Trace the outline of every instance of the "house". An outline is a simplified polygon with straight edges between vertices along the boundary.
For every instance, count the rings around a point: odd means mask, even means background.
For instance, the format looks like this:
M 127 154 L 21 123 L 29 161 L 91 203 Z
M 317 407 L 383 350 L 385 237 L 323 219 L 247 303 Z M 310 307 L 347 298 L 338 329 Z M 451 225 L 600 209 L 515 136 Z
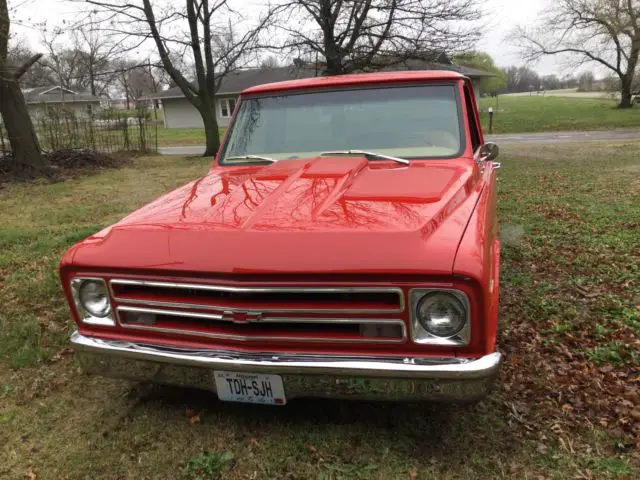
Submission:
M 262 84 L 318 76 L 317 69 L 310 67 L 289 67 L 247 69 L 229 74 L 223 78 L 216 95 L 216 113 L 219 127 L 225 127 L 229 124 L 239 93 L 247 88 Z M 164 110 L 164 123 L 166 128 L 203 128 L 203 122 L 201 116 L 197 110 L 185 97 L 179 87 L 175 87 L 143 98 L 148 99 L 160 100 Z M 478 98 L 480 93 L 479 83 L 482 78 L 492 76 L 492 74 L 471 68 L 455 65 L 450 62 L 429 62 L 418 59 L 414 59 L 390 66 L 387 70 L 451 70 L 459 72 L 469 77 L 473 82 Z
M 132 107 L 130 106 L 135 102 L 127 102 L 127 99 L 123 98 L 117 98 L 115 99 L 110 99 L 109 102 L 109 108 L 116 110 L 124 110 Z
M 35 120 L 45 114 L 49 109 L 56 108 L 58 109 L 63 108 L 74 113 L 77 118 L 85 118 L 101 110 L 103 99 L 92 95 L 89 93 L 80 93 L 58 86 L 48 86 L 46 87 L 29 88 L 22 90 L 30 115 Z

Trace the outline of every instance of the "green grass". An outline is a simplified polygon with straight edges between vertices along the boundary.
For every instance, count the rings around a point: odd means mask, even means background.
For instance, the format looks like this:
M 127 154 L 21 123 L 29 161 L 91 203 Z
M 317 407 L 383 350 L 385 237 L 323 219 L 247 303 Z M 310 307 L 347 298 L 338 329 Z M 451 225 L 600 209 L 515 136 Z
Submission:
M 577 131 L 635 127 L 640 127 L 640 108 L 618 109 L 614 100 L 606 99 L 601 99 L 535 96 L 502 96 L 497 99 L 486 97 L 481 99 L 481 120 L 485 134 L 489 133 L 487 108 L 491 106 L 494 110 L 493 134 L 507 133 L 515 133 L 557 131 Z
M 167 129 L 162 125 L 158 125 L 158 146 L 165 146 L 196 145 L 205 145 L 206 142 L 204 129 L 198 128 L 185 128 Z M 226 128 L 220 128 L 219 131 L 220 139 L 224 135 Z
M 8 354 L 10 365 L 14 367 L 37 363 L 48 358 L 65 343 L 69 331 L 67 307 L 62 300 L 57 271 L 57 266 L 63 251 L 76 242 L 118 220 L 128 212 L 141 206 L 154 197 L 203 173 L 212 159 L 179 159 L 168 157 L 137 160 L 135 168 L 107 171 L 97 176 L 49 185 L 13 185 L 0 191 L 0 321 L 0 358 Z M 141 177 L 149 178 L 140 184 Z
M 211 159 L 139 158 L 132 167 L 58 184 L 13 185 L 0 192 L 0 478 L 89 478 L 175 478 L 180 479 L 243 478 L 387 479 L 640 478 L 640 466 L 624 405 L 639 401 L 630 389 L 638 368 L 640 261 L 639 143 L 505 147 L 499 176 L 499 209 L 503 242 L 499 347 L 507 356 L 500 388 L 489 400 L 471 407 L 300 400 L 279 408 L 220 403 L 213 394 L 80 375 L 65 347 L 71 326 L 57 279 L 56 266 L 64 250 L 79 239 L 110 224 L 156 196 L 206 172 Z
M 234 458 L 234 454 L 230 452 L 204 452 L 189 460 L 187 467 L 187 473 L 189 477 L 198 480 L 215 477 L 222 477 L 224 467 Z

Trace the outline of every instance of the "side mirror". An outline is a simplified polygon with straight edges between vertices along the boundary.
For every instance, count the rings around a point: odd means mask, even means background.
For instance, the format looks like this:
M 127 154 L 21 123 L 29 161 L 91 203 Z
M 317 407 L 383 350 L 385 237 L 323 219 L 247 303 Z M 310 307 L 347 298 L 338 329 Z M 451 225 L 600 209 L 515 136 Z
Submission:
M 477 161 L 489 161 L 493 160 L 498 157 L 499 153 L 499 148 L 497 144 L 493 142 L 487 142 L 479 147 L 477 151 L 475 156 Z

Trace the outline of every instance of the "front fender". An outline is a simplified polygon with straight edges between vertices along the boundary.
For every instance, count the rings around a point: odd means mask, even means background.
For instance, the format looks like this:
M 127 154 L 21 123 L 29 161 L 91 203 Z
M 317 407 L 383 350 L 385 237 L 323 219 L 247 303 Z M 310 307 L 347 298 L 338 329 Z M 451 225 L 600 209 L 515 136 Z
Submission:
M 466 229 L 462 237 L 454 262 L 454 275 L 472 279 L 479 287 L 481 291 L 483 317 L 481 321 L 486 352 L 494 352 L 496 343 L 498 311 L 500 255 L 500 242 L 498 236 L 498 224 L 496 210 L 496 184 L 495 171 L 491 165 L 487 165 L 483 174 L 484 186 Z

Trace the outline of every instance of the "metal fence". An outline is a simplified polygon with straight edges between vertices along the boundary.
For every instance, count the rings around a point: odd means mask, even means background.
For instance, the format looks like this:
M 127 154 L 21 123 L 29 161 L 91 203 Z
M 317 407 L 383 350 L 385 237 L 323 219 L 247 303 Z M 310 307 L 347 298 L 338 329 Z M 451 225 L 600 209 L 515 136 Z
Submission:
M 154 119 L 153 110 L 143 109 L 132 111 L 104 110 L 95 114 L 88 112 L 80 114 L 71 108 L 49 107 L 38 111 L 32 120 L 42 149 L 46 151 L 73 148 L 84 148 L 106 153 L 129 152 L 139 152 L 144 153 L 157 151 L 157 133 L 159 121 Z M 11 151 L 10 144 L 4 125 L 0 125 L 0 148 L 4 157 Z

